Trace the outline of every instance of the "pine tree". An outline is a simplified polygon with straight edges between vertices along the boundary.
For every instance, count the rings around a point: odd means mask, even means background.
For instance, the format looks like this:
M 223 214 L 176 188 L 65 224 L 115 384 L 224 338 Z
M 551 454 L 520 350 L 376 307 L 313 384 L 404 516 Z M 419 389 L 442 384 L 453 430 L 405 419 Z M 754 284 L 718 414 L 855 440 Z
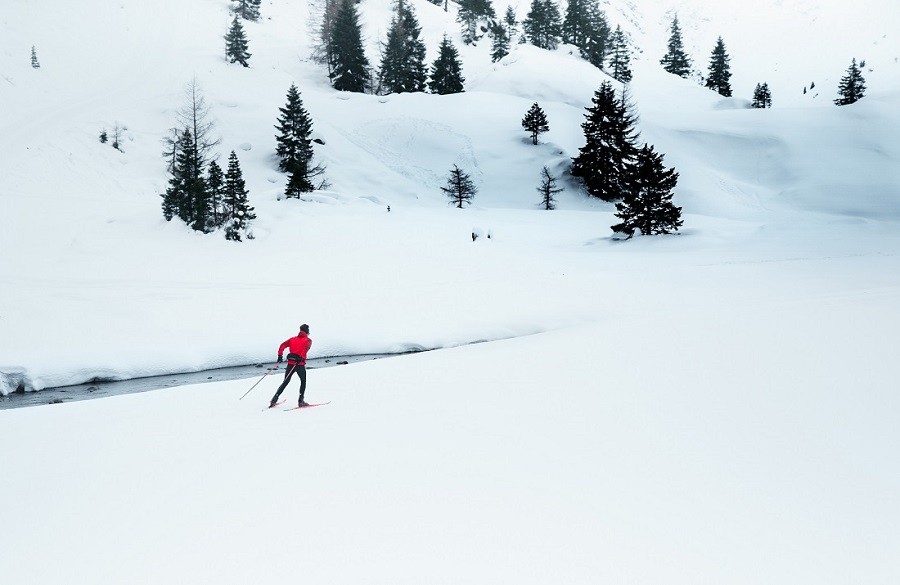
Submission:
M 718 92 L 721 96 L 728 97 L 732 97 L 732 89 L 730 83 L 731 74 L 730 67 L 730 58 L 727 53 L 725 45 L 722 37 L 718 37 L 717 43 L 712 52 L 709 68 L 709 74 L 706 80 L 706 87 Z
M 510 50 L 510 37 L 507 32 L 502 23 L 496 21 L 491 28 L 492 45 L 491 52 L 491 59 L 494 64 L 509 54 Z
M 99 136 L 99 139 L 102 144 L 106 144 L 108 141 L 108 134 L 106 130 L 104 129 L 103 128 Z
M 632 72 L 630 68 L 630 53 L 627 38 L 619 25 L 612 35 L 610 44 L 611 44 L 609 57 L 608 68 L 613 78 L 622 83 L 629 83 L 632 79 Z
M 503 20 L 506 26 L 510 40 L 510 42 L 517 32 L 517 25 L 518 25 L 516 12 L 514 8 L 508 5 L 504 14 Z
M 284 172 L 288 172 L 293 169 L 298 161 L 307 163 L 312 159 L 313 151 L 311 136 L 312 130 L 312 120 L 304 106 L 298 88 L 292 83 L 287 93 L 287 104 L 282 108 L 278 108 L 281 114 L 278 119 L 276 140 L 277 144 L 276 153 L 279 158 L 279 169 Z
M 248 239 L 252 239 L 249 229 L 250 222 L 255 219 L 254 208 L 249 205 L 248 197 L 249 193 L 246 188 L 239 162 L 233 150 L 229 157 L 227 170 L 225 175 L 224 194 L 224 204 L 227 216 L 225 237 L 229 240 L 242 241 L 242 235 L 246 235 Z
M 31 66 L 34 68 L 40 68 L 40 65 L 36 54 L 36 50 L 35 46 L 32 46 L 31 51 Z
M 236 15 L 245 20 L 257 21 L 260 16 L 260 10 L 261 0 L 234 0 L 235 4 L 234 9 Z
M 318 185 L 314 184 L 313 180 L 324 174 L 324 167 L 313 163 L 312 130 L 312 120 L 304 106 L 296 85 L 292 84 L 287 93 L 287 102 L 284 108 L 279 108 L 281 115 L 278 119 L 276 140 L 277 144 L 276 153 L 279 158 L 279 169 L 289 174 L 285 194 L 286 198 L 300 198 L 301 194 L 324 186 L 324 180 Z
M 541 183 L 537 190 L 541 195 L 541 200 L 540 205 L 546 210 L 553 210 L 556 206 L 555 194 L 556 195 L 564 190 L 557 186 L 558 179 L 551 174 L 548 168 L 544 166 L 541 172 Z
M 170 220 L 176 216 L 183 220 L 194 229 L 200 231 L 206 231 L 209 214 L 209 198 L 206 182 L 203 176 L 193 136 L 189 128 L 185 128 L 181 135 L 177 144 L 177 153 L 172 175 L 169 181 L 169 187 L 163 197 L 163 212 L 165 219 Z
M 483 36 L 490 26 L 496 19 L 496 15 L 491 0 L 458 0 L 457 22 L 461 24 L 461 33 L 464 44 L 470 44 L 477 43 Z
M 597 0 L 569 0 L 561 28 L 561 34 L 562 42 L 577 46 L 580 50 L 581 56 L 599 68 L 602 68 L 608 49 L 610 30 L 605 14 L 599 7 Z
M 523 22 L 523 31 L 529 43 L 540 48 L 551 50 L 555 50 L 560 42 L 562 31 L 561 19 L 558 7 L 553 0 L 532 0 L 530 10 Z
M 754 108 L 771 108 L 772 102 L 771 94 L 766 82 L 761 84 L 758 83 L 755 88 L 751 105 Z
M 638 153 L 631 169 L 624 200 L 616 204 L 616 215 L 622 222 L 611 227 L 614 232 L 626 234 L 630 238 L 638 231 L 643 235 L 666 234 L 676 232 L 683 224 L 681 217 L 681 209 L 672 203 L 673 191 L 677 183 L 678 173 L 663 164 L 663 156 L 654 152 L 653 147 L 646 144 Z
M 225 37 L 226 45 L 226 59 L 231 63 L 237 62 L 248 68 L 248 60 L 251 55 L 248 51 L 249 44 L 244 32 L 243 27 L 239 18 L 235 16 L 228 32 Z
M 331 29 L 326 51 L 328 58 L 329 77 L 333 88 L 340 91 L 365 92 L 369 84 L 369 62 L 365 55 L 362 40 L 361 26 L 356 5 L 352 0 L 339 0 L 341 4 Z
M 411 7 L 400 0 L 388 31 L 387 40 L 383 47 L 379 84 L 382 93 L 424 92 L 427 75 L 424 61 L 426 51 L 424 43 L 420 38 L 421 28 Z
M 684 50 L 681 31 L 677 16 L 674 16 L 670 29 L 671 33 L 668 43 L 668 50 L 664 57 L 660 61 L 666 71 L 687 79 L 691 72 L 691 62 Z
M 604 82 L 594 95 L 591 107 L 586 108 L 585 121 L 582 125 L 585 137 L 585 146 L 579 149 L 579 153 L 573 160 L 571 171 L 572 175 L 581 178 L 589 194 L 607 201 L 621 199 L 624 195 L 629 165 L 637 152 L 637 121 L 627 97 L 617 98 L 610 82 Z
M 224 203 L 224 186 L 225 178 L 222 170 L 215 160 L 209 162 L 207 173 L 207 188 L 209 196 L 209 205 L 210 209 L 209 226 L 210 231 L 223 226 L 227 217 L 225 212 Z
M 834 103 L 839 106 L 853 104 L 864 97 L 866 88 L 865 80 L 860 69 L 857 65 L 856 59 L 854 58 L 851 65 L 848 69 L 846 74 L 842 78 L 839 85 L 839 98 L 834 100 Z
M 539 134 L 549 131 L 548 121 L 544 112 L 537 103 L 534 103 L 526 114 L 521 123 L 524 129 L 530 133 L 532 141 L 534 145 L 538 145 L 538 138 Z
M 435 94 L 443 94 L 459 93 L 464 91 L 464 78 L 461 72 L 461 66 L 457 50 L 448 37 L 445 35 L 439 47 L 439 55 L 432 65 L 432 69 L 428 85 L 431 92 Z
M 468 174 L 455 165 L 450 172 L 446 187 L 441 187 L 441 190 L 445 192 L 450 199 L 450 203 L 458 208 L 462 209 L 465 204 L 470 204 L 478 190 Z
M 599 7 L 597 0 L 587 0 L 585 40 L 583 45 L 579 45 L 581 56 L 597 68 L 602 69 L 608 53 L 609 49 L 611 31 L 605 14 Z

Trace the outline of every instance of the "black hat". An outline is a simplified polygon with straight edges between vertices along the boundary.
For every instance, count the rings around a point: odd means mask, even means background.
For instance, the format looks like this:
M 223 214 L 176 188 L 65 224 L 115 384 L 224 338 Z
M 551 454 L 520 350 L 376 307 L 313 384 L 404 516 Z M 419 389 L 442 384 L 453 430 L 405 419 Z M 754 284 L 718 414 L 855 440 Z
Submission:
M 309 326 L 306 324 L 302 324 L 299 329 L 303 332 L 308 334 L 309 332 Z

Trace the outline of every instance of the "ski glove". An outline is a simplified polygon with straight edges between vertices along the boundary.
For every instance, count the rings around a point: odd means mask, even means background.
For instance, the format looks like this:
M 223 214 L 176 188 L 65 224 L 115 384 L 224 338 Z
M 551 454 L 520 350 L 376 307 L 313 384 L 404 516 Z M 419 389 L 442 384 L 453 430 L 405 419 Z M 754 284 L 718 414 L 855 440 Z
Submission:
M 283 357 L 280 355 L 279 354 L 277 361 L 278 363 L 282 363 L 283 361 Z

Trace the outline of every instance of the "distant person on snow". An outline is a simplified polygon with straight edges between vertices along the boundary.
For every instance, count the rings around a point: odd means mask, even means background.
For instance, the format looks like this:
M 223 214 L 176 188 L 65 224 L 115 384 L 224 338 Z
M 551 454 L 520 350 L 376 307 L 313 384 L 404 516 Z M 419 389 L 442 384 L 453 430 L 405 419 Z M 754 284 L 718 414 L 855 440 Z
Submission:
M 297 336 L 289 338 L 280 345 L 277 359 L 279 363 L 283 362 L 283 354 L 285 349 L 289 350 L 287 357 L 288 365 L 283 381 L 270 402 L 270 408 L 275 406 L 279 397 L 287 386 L 294 372 L 298 373 L 301 383 L 299 394 L 298 407 L 310 406 L 303 400 L 306 386 L 306 363 L 308 352 L 312 344 L 312 340 L 309 336 L 309 326 L 303 323 Z

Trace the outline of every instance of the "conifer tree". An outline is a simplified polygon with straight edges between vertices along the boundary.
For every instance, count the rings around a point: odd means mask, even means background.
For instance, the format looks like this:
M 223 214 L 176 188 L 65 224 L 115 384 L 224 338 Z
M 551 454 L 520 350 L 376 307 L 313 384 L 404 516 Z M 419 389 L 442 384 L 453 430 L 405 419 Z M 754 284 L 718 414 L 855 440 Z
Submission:
M 312 120 L 304 106 L 298 89 L 293 82 L 287 93 L 287 104 L 279 110 L 281 114 L 278 119 L 276 140 L 277 144 L 276 153 L 279 158 L 279 169 L 284 172 L 289 172 L 296 167 L 297 162 L 307 163 L 312 159 L 313 151 L 311 136 L 312 130 Z
M 508 5 L 504 14 L 503 21 L 506 26 L 510 40 L 510 42 L 517 32 L 517 27 L 518 25 L 516 11 L 512 6 Z
M 175 144 L 183 131 L 179 128 L 190 128 L 196 155 L 201 172 L 205 167 L 213 150 L 222 141 L 214 135 L 215 125 L 212 119 L 210 110 L 197 79 L 195 76 L 186 86 L 184 91 L 185 103 L 176 113 L 177 127 L 171 130 L 171 135 L 166 137 L 164 141 L 167 146 L 167 154 L 174 158 L 176 149 Z
M 477 189 L 470 177 L 466 172 L 460 169 L 454 164 L 453 168 L 450 172 L 446 187 L 440 187 L 450 199 L 450 204 L 462 209 L 465 204 L 470 204 L 476 193 Z
M 224 202 L 224 186 L 225 178 L 222 169 L 215 160 L 209 162 L 207 173 L 207 189 L 208 193 L 210 214 L 209 221 L 209 229 L 213 230 L 223 226 L 227 217 L 225 213 Z
M 226 57 L 230 64 L 237 62 L 248 68 L 248 60 L 251 55 L 248 51 L 249 44 L 244 31 L 243 27 L 239 18 L 235 16 L 228 32 L 225 37 L 226 45 Z
M 755 88 L 751 105 L 754 108 L 771 108 L 772 103 L 771 93 L 766 82 L 761 84 L 758 83 Z
M 396 11 L 391 23 L 383 50 L 379 82 L 381 93 L 424 92 L 427 76 L 424 59 L 426 51 L 424 41 L 420 39 L 421 28 L 411 7 L 402 0 L 399 0 Z
M 163 197 L 163 212 L 165 219 L 170 220 L 176 216 L 183 220 L 194 229 L 200 231 L 206 231 L 209 214 L 209 198 L 206 182 L 203 176 L 193 136 L 189 128 L 185 128 L 180 137 L 177 144 L 177 153 L 172 175 L 169 181 L 169 187 Z
M 439 55 L 432 65 L 432 69 L 428 85 L 431 92 L 435 94 L 444 94 L 459 93 L 464 91 L 464 78 L 461 72 L 461 66 L 457 50 L 450 39 L 445 35 L 439 47 Z
M 521 123 L 524 129 L 530 133 L 533 145 L 538 145 L 538 138 L 539 134 L 549 131 L 549 126 L 548 121 L 544 112 L 537 103 L 534 103 L 526 114 Z
M 530 10 L 523 22 L 523 32 L 529 43 L 540 48 L 551 50 L 555 50 L 560 42 L 562 31 L 561 19 L 558 7 L 553 0 L 532 0 Z
M 31 51 L 31 66 L 34 68 L 40 68 L 40 65 L 36 54 L 36 50 L 35 46 L 32 46 Z
M 510 51 L 510 38 L 506 30 L 501 22 L 495 22 L 491 27 L 492 46 L 491 51 L 491 58 L 492 62 L 496 63 L 504 57 L 508 55 Z
M 579 153 L 573 160 L 571 171 L 572 175 L 581 178 L 589 194 L 607 201 L 621 199 L 624 195 L 628 171 L 628 164 L 632 162 L 637 151 L 637 121 L 627 97 L 617 98 L 610 82 L 604 82 L 592 97 L 592 107 L 586 108 L 585 121 L 582 125 L 585 137 L 585 145 L 579 149 Z
M 667 52 L 660 62 L 666 71 L 687 79 L 691 72 L 691 62 L 684 50 L 681 31 L 677 16 L 675 14 L 671 26 Z
M 546 210 L 553 210 L 556 206 L 556 201 L 555 196 L 564 189 L 557 187 L 558 179 L 551 174 L 548 168 L 544 166 L 541 172 L 541 183 L 537 190 L 541 195 L 541 200 L 540 205 Z
M 369 84 L 370 75 L 369 70 L 370 65 L 363 48 L 361 27 L 356 4 L 351 0 L 336 0 L 341 3 L 331 28 L 326 51 L 328 62 L 329 77 L 333 88 L 340 91 L 365 92 Z
M 630 171 L 625 195 L 622 201 L 616 204 L 616 215 L 622 222 L 610 227 L 614 232 L 626 234 L 630 238 L 638 231 L 643 235 L 666 234 L 676 232 L 683 224 L 681 217 L 681 208 L 674 205 L 672 191 L 677 184 L 678 174 L 674 169 L 664 167 L 662 155 L 655 152 L 652 146 L 646 144 L 638 153 Z
M 580 50 L 581 56 L 599 68 L 602 68 L 608 49 L 610 31 L 607 19 L 596 0 L 569 0 L 561 27 L 561 34 L 562 42 L 577 46 Z
M 727 53 L 722 37 L 719 37 L 712 53 L 709 68 L 709 74 L 706 80 L 706 87 L 718 92 L 721 96 L 728 97 L 732 97 L 732 89 L 730 83 L 731 74 L 730 67 L 730 58 Z
M 632 79 L 632 72 L 630 66 L 630 53 L 626 37 L 620 26 L 617 27 L 611 38 L 608 68 L 612 77 L 622 83 L 629 83 Z
M 312 181 L 324 174 L 324 167 L 313 163 L 312 130 L 312 120 L 304 106 L 296 85 L 292 84 L 288 91 L 286 105 L 278 110 L 282 113 L 278 120 L 276 142 L 276 153 L 279 157 L 279 169 L 289 174 L 285 194 L 286 198 L 300 198 L 301 194 L 324 186 L 324 179 L 317 185 Z
M 260 16 L 260 10 L 261 0 L 234 0 L 235 4 L 234 9 L 235 14 L 244 20 L 257 21 Z
M 838 87 L 839 98 L 835 99 L 834 103 L 840 106 L 852 104 L 863 98 L 866 90 L 865 80 L 855 58 L 854 58 L 851 65 L 848 69 L 846 74 L 842 77 Z
M 99 139 L 102 144 L 106 144 L 108 141 L 108 134 L 106 130 L 104 129 L 103 128 L 99 136 Z
M 229 157 L 227 170 L 225 175 L 224 194 L 224 203 L 227 216 L 225 237 L 229 240 L 242 241 L 242 234 L 252 240 L 252 235 L 249 231 L 250 222 L 256 218 L 253 207 L 249 205 L 248 193 L 237 156 L 233 150 Z
M 461 33 L 464 44 L 471 44 L 475 43 L 481 39 L 490 26 L 496 19 L 496 15 L 491 0 L 458 0 L 457 22 L 461 24 Z

